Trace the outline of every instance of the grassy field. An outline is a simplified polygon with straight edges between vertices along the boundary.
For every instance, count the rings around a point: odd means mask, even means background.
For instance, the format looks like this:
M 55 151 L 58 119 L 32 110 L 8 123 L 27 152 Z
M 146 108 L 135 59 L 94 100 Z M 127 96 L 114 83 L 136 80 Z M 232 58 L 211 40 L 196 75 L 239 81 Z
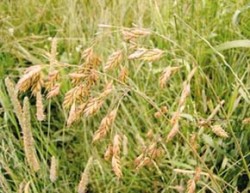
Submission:
M 123 1 L 109 0 L 91 1 L 87 0 L 0 0 L 0 193 L 49 193 L 94 192 L 163 193 L 194 193 L 233 193 L 250 191 L 250 25 L 250 5 L 248 0 L 130 0 Z

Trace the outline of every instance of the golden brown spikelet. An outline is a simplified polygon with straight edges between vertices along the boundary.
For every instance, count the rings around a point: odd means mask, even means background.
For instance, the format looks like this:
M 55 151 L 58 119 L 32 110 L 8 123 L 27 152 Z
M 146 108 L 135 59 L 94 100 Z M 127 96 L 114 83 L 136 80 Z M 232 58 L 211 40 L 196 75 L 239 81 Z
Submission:
M 37 90 L 40 90 L 41 82 L 41 71 L 42 69 L 40 65 L 36 65 L 28 68 L 25 73 L 19 81 L 18 80 L 17 87 L 16 85 L 18 91 L 24 92 L 31 88 L 34 95 Z
M 86 49 L 82 52 L 82 58 L 85 59 L 85 60 L 88 64 L 89 62 L 93 56 L 94 52 L 93 53 L 93 49 L 94 48 L 90 47 Z
M 163 116 L 164 114 L 168 112 L 168 108 L 166 106 L 162 106 L 160 110 L 155 113 L 154 116 L 155 118 L 159 118 Z
M 65 95 L 63 103 L 63 107 L 67 109 L 68 108 L 71 106 L 74 101 L 82 101 L 84 96 L 88 95 L 88 91 L 84 85 L 79 85 L 77 86 L 76 86 L 69 90 Z
M 89 182 L 89 173 L 91 166 L 93 163 L 93 157 L 90 157 L 88 160 L 88 161 L 85 167 L 84 171 L 81 176 L 81 179 L 78 185 L 78 193 L 85 193 L 87 190 L 87 186 Z
M 60 93 L 60 84 L 58 83 L 56 83 L 47 94 L 46 98 L 49 99 L 50 99 L 56 96 Z
M 249 124 L 250 122 L 250 117 L 243 119 L 242 123 L 245 124 Z
M 113 155 L 121 154 L 120 153 L 120 149 L 121 139 L 120 135 L 116 134 L 114 137 L 113 144 Z
M 219 125 L 213 125 L 212 128 L 213 133 L 214 133 L 218 136 L 224 138 L 228 138 L 229 137 L 227 132 Z
M 26 97 L 24 98 L 23 107 L 23 125 L 21 125 L 23 134 L 24 148 L 25 156 L 29 165 L 33 171 L 37 172 L 40 168 L 39 162 L 38 161 L 34 144 L 34 140 L 33 138 L 31 126 L 30 109 L 29 99 Z
M 106 71 L 113 69 L 120 64 L 120 63 L 122 59 L 122 50 L 119 50 L 115 52 L 110 55 L 104 68 L 105 72 Z
M 46 81 L 45 82 L 45 87 L 47 91 L 49 91 L 55 86 L 56 82 L 57 80 L 58 82 L 59 76 L 59 71 L 55 70 L 51 72 L 50 72 L 48 76 Z
M 105 90 L 101 93 L 100 97 L 105 97 L 111 93 L 113 89 L 113 81 L 108 82 L 105 86 L 104 89 Z
M 124 40 L 127 41 L 132 41 L 140 37 L 144 37 L 145 36 L 150 35 L 151 32 L 149 30 L 140 28 L 133 28 L 129 29 L 126 29 L 122 31 L 123 37 Z
M 117 109 L 114 109 L 103 118 L 100 125 L 98 129 L 94 134 L 93 138 L 93 142 L 95 142 L 106 136 L 106 135 L 114 121 L 117 113 Z
M 81 82 L 86 78 L 87 78 L 87 75 L 84 73 L 70 73 L 69 76 L 71 79 L 72 84 L 75 85 L 79 84 Z
M 186 100 L 190 93 L 190 83 L 186 82 L 185 81 L 181 96 L 179 102 L 179 108 L 183 107 L 186 101 Z
M 198 166 L 195 170 L 194 181 L 196 182 L 200 180 L 201 170 L 200 166 L 199 168 Z
M 121 139 L 120 135 L 116 134 L 114 137 L 113 144 L 113 148 L 112 153 L 113 151 L 112 162 L 112 167 L 114 172 L 118 179 L 120 179 L 122 177 L 122 173 L 120 159 L 120 151 Z
M 142 55 L 139 59 L 146 61 L 151 62 L 158 60 L 161 58 L 164 52 L 165 51 L 163 51 L 159 49 L 156 48 L 154 49 L 149 50 Z
M 190 179 L 187 184 L 187 193 L 194 193 L 196 188 L 196 184 L 194 180 L 195 179 Z
M 118 179 L 120 179 L 122 177 L 122 173 L 120 159 L 119 155 L 113 155 L 112 160 L 112 168 L 114 172 Z
M 128 59 L 132 60 L 133 59 L 138 59 L 142 57 L 148 50 L 145 48 L 138 48 L 137 50 L 128 56 Z
M 197 134 L 196 133 L 192 133 L 192 134 L 189 141 L 191 145 L 194 150 L 197 150 L 198 146 L 197 139 Z
M 174 112 L 170 121 L 170 123 L 172 126 L 176 124 L 176 122 L 178 122 L 180 118 L 180 111 L 179 110 L 175 112 Z
M 106 150 L 104 156 L 104 158 L 107 162 L 113 155 L 113 148 L 112 144 L 109 144 L 107 149 Z
M 155 61 L 161 58 L 164 52 L 164 51 L 161 50 L 156 48 L 154 49 L 149 50 L 144 48 L 140 48 L 138 49 L 133 53 L 128 56 L 128 59 L 138 59 L 146 61 L 151 62 Z
M 167 136 L 167 142 L 173 139 L 179 131 L 179 125 L 178 120 L 173 126 L 168 135 Z
M 136 172 L 137 171 L 143 167 L 151 164 L 152 162 L 152 160 L 148 157 L 144 157 L 139 163 L 136 168 Z
M 125 67 L 121 67 L 121 69 L 119 75 L 119 80 L 122 82 L 126 82 L 126 80 L 128 76 L 128 69 Z
M 50 180 L 51 182 L 55 182 L 57 180 L 58 174 L 58 162 L 55 156 L 52 156 L 51 160 L 50 169 Z
M 99 110 L 102 106 L 104 102 L 104 99 L 101 97 L 95 97 L 97 98 L 90 99 L 86 106 L 85 110 L 84 108 L 84 113 L 86 117 L 91 116 L 98 112 Z
M 166 85 L 172 74 L 177 71 L 180 67 L 171 67 L 169 66 L 165 68 L 162 73 L 159 79 L 159 84 L 161 89 L 163 89 Z
M 67 126 L 69 126 L 73 123 L 76 118 L 76 105 L 74 101 L 73 104 L 71 106 L 68 117 L 67 122 Z
M 36 98 L 36 116 L 38 121 L 43 121 L 45 119 L 44 110 L 43 102 L 42 97 L 41 91 L 39 91 L 38 93 L 37 91 Z
M 9 96 L 12 104 L 14 108 L 14 111 L 19 121 L 20 125 L 22 125 L 23 115 L 23 111 L 20 103 L 18 99 L 18 97 L 17 90 L 15 90 L 15 86 L 13 82 L 7 77 L 6 79 L 5 77 L 5 83 L 8 93 Z

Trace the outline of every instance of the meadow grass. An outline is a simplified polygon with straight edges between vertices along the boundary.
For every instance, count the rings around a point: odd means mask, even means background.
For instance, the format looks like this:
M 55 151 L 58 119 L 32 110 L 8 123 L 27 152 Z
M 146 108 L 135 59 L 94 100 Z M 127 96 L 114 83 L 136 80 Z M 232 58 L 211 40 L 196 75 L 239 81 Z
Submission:
M 125 1 L 51 0 L 17 0 L 13 1 L 3 0 L 0 3 L 0 170 L 0 192 L 6 193 L 77 192 L 163 192 L 167 193 L 176 192 L 226 192 L 230 193 L 243 192 L 247 193 L 250 189 L 250 83 L 250 3 L 245 0 L 196 1 L 192 0 L 129 0 Z

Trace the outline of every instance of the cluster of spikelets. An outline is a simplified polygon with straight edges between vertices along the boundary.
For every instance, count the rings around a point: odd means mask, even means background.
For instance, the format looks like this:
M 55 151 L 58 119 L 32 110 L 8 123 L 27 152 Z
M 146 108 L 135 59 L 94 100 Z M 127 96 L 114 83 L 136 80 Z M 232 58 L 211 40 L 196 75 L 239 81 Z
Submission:
M 115 89 L 116 84 L 120 84 L 127 85 L 126 82 L 129 78 L 128 69 L 123 65 L 123 60 L 140 60 L 146 62 L 153 62 L 158 60 L 163 57 L 164 51 L 157 48 L 152 49 L 148 49 L 138 45 L 137 39 L 151 34 L 150 30 L 133 28 L 129 29 L 125 28 L 122 32 L 123 37 L 129 47 L 128 53 L 123 50 L 119 49 L 111 54 L 103 66 L 101 59 L 94 51 L 94 46 L 89 47 L 82 52 L 81 58 L 84 62 L 80 65 L 75 67 L 75 71 L 69 73 L 68 77 L 71 82 L 71 88 L 65 93 L 62 105 L 68 114 L 66 123 L 68 127 L 85 117 L 89 117 L 94 115 L 101 109 L 109 95 L 111 95 Z M 36 100 L 36 116 L 38 121 L 42 121 L 46 119 L 43 102 L 45 96 L 47 100 L 51 100 L 61 93 L 60 88 L 61 77 L 60 68 L 66 67 L 57 60 L 57 40 L 54 38 L 52 42 L 51 51 L 48 55 L 49 61 L 49 65 L 38 65 L 32 66 L 26 69 L 23 75 L 15 86 L 7 77 L 6 85 L 17 117 L 23 132 L 24 148 L 25 156 L 29 165 L 34 171 L 38 171 L 40 167 L 37 157 L 32 132 L 29 108 L 29 100 L 26 96 L 22 106 L 18 99 L 18 93 L 21 92 L 31 91 Z M 178 100 L 178 105 L 176 111 L 172 113 L 169 122 L 171 128 L 167 135 L 162 138 L 152 139 L 151 143 L 143 148 L 142 152 L 135 160 L 135 167 L 137 171 L 144 166 L 151 166 L 154 162 L 164 154 L 160 144 L 163 142 L 170 142 L 180 131 L 180 126 L 181 116 L 186 106 L 186 102 L 191 92 L 191 82 L 198 68 L 194 67 L 188 74 L 187 78 L 183 83 L 183 88 L 180 96 Z M 121 145 L 127 152 L 127 138 L 124 134 L 123 137 L 116 131 L 112 141 L 108 146 L 103 158 L 108 161 L 111 160 L 111 165 L 114 173 L 118 179 L 122 178 Z M 97 143 L 108 135 L 119 112 L 119 104 L 105 115 L 93 136 L 93 144 Z M 159 78 L 159 88 L 164 90 L 170 78 L 182 68 L 178 66 L 168 66 L 162 72 Z M 90 168 L 94 158 L 90 157 L 81 178 L 78 188 L 79 193 L 86 192 L 88 181 Z M 58 166 L 56 157 L 52 156 L 51 160 L 50 175 L 50 181 L 55 182 L 57 178 L 57 172 Z M 213 132 L 217 135 L 224 138 L 228 137 L 227 133 L 219 124 L 211 126 Z M 208 124 L 211 125 L 211 121 L 223 104 L 222 101 L 207 119 L 200 122 L 201 126 Z M 195 182 L 199 179 L 198 171 L 194 178 L 188 182 L 188 192 L 195 192 Z M 168 112 L 167 106 L 163 106 L 154 114 L 155 118 L 164 117 Z M 120 75 L 111 79 L 106 74 L 118 69 Z M 96 85 L 100 86 L 102 90 L 95 91 Z M 152 138 L 152 133 L 148 132 L 147 136 Z

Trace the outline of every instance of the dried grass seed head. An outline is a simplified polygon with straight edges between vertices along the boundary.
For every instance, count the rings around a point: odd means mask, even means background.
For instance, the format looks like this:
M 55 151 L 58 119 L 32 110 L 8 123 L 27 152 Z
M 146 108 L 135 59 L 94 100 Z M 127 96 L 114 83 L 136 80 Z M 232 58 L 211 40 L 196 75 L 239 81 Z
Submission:
M 122 59 L 122 50 L 119 50 L 115 52 L 110 55 L 104 68 L 105 72 L 106 71 L 113 69 L 119 65 Z
M 213 133 L 214 133 L 218 136 L 224 138 L 228 138 L 229 137 L 227 132 L 220 126 L 222 125 L 213 125 L 212 128 Z

